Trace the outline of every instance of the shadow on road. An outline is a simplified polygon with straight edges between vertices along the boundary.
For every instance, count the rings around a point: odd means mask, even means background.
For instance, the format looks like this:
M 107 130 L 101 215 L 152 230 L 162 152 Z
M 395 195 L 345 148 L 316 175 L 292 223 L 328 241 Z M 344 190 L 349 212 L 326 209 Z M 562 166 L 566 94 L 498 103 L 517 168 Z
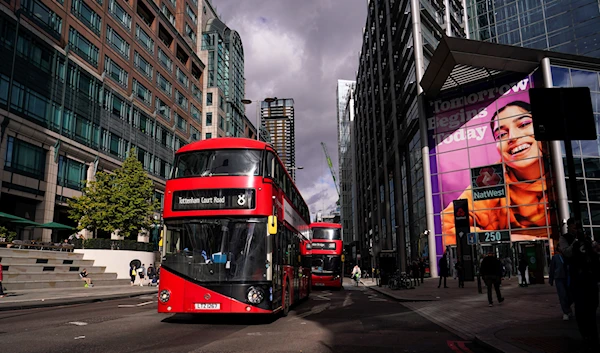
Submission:
M 256 315 L 234 314 L 176 314 L 161 320 L 161 322 L 175 324 L 189 324 L 198 325 L 202 324 L 219 325 L 230 325 L 249 326 L 268 325 L 280 318 L 280 314 L 270 315 Z

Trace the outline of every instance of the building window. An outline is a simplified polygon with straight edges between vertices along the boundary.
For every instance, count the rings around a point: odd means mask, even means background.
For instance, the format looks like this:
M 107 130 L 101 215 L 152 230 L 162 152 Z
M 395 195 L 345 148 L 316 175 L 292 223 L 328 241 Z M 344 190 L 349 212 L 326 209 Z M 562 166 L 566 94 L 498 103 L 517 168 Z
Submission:
M 100 35 L 101 27 L 101 17 L 94 11 L 82 0 L 73 0 L 71 8 L 71 12 L 86 26 L 91 30 L 98 35 Z
M 104 72 L 106 72 L 110 78 L 114 80 L 122 86 L 127 88 L 128 84 L 128 73 L 111 59 L 106 55 L 104 66 Z
M 176 74 L 177 79 L 182 86 L 186 88 L 188 88 L 189 80 L 188 78 L 179 67 L 178 69 L 177 67 Z
M 57 14 L 48 8 L 48 7 L 38 0 L 23 0 L 21 3 L 21 7 L 26 15 L 28 17 L 34 20 L 34 22 L 47 31 L 55 38 L 60 38 L 62 30 L 62 18 Z
M 136 23 L 136 38 L 137 40 L 149 53 L 154 54 L 154 42 L 152 38 L 138 25 Z
M 190 126 L 190 137 L 192 141 L 196 141 L 200 140 L 200 132 L 194 126 Z
M 187 123 L 185 119 L 181 116 L 179 114 L 175 113 L 176 125 L 178 129 L 184 132 L 187 132 Z
M 162 116 L 168 121 L 170 121 L 170 117 L 171 111 L 170 107 L 167 104 L 157 97 L 155 97 L 155 102 L 156 109 L 158 114 Z
M 209 139 L 212 138 L 212 133 L 206 133 L 205 138 L 205 139 Z
M 122 140 L 121 137 L 111 133 L 108 142 L 108 152 L 113 155 L 119 157 L 121 157 L 121 144 Z
M 213 96 L 212 92 L 208 92 L 206 96 L 206 105 L 208 106 L 212 106 L 212 100 Z
M 87 174 L 87 166 L 83 163 L 76 161 L 61 155 L 58 162 L 58 168 L 57 185 L 65 187 L 72 189 L 81 191 L 86 184 Z
M 225 119 L 221 116 L 219 116 L 219 129 L 224 130 L 225 130 Z
M 107 24 L 106 31 L 106 40 L 113 48 L 117 50 L 118 53 L 126 59 L 129 60 L 130 56 L 130 44 L 123 39 L 120 35 L 109 26 Z
M 135 110 L 134 115 L 134 126 L 138 128 L 141 132 L 146 134 L 150 136 L 154 136 L 154 124 L 152 120 L 143 113 L 137 110 Z
M 186 5 L 186 11 L 189 17 L 192 21 L 193 23 L 197 25 L 197 17 L 195 13 L 193 11 L 191 7 L 187 4 Z
M 149 90 L 134 78 L 132 84 L 133 90 L 135 93 L 137 98 L 139 99 L 148 105 L 152 104 L 151 103 L 151 95 Z
M 225 111 L 224 100 L 223 96 L 219 96 L 219 108 L 224 111 Z
M 202 104 L 202 92 L 200 88 L 199 88 L 194 84 L 192 84 L 192 94 L 197 101 L 201 104 Z
M 46 150 L 40 147 L 9 136 L 7 143 L 7 149 L 4 169 L 16 173 L 31 177 L 39 180 L 43 180 L 45 176 Z
M 167 54 L 160 48 L 158 50 L 158 57 L 159 61 L 163 67 L 167 69 L 170 72 L 172 72 L 173 61 L 169 58 Z
M 175 92 L 175 98 L 178 105 L 183 108 L 187 111 L 188 109 L 188 99 L 180 92 L 176 89 Z
M 176 25 L 175 17 L 166 6 L 164 3 L 162 4 L 161 5 L 161 11 L 172 25 L 175 27 Z
M 212 126 L 212 112 L 207 112 L 206 115 L 206 126 Z
M 81 57 L 86 61 L 95 67 L 97 67 L 98 63 L 98 59 L 99 49 L 94 45 L 87 39 L 77 31 L 71 27 L 69 31 L 69 46 L 75 53 Z
M 124 9 L 121 5 L 118 4 L 116 0 L 109 0 L 108 9 L 111 14 L 125 29 L 130 30 L 131 28 L 131 23 L 132 17 Z
M 147 77 L 151 80 L 152 80 L 153 76 L 153 67 L 149 62 L 145 60 L 145 58 L 136 51 L 134 51 L 134 63 L 137 69 Z
M 160 89 L 170 97 L 172 96 L 172 84 L 163 76 L 159 73 L 157 73 L 157 84 Z
M 192 104 L 191 105 L 191 115 L 193 119 L 199 122 L 201 122 L 201 114 L 199 109 Z
M 196 44 L 196 34 L 190 26 L 186 23 L 185 26 L 185 32 L 187 36 L 191 39 L 194 44 Z

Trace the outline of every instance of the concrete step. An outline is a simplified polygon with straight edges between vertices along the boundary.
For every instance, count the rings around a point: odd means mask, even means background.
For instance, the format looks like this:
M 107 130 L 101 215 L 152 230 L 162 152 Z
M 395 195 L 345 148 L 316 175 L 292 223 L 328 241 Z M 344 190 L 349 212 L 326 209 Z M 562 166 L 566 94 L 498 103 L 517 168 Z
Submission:
M 3 284 L 7 289 L 8 292 L 15 290 L 37 289 L 58 288 L 70 288 L 83 287 L 85 283 L 80 279 L 76 279 L 74 280 L 66 280 L 44 281 L 21 281 L 9 283 L 10 282 L 3 282 Z M 92 278 L 95 287 L 100 286 L 110 286 L 129 285 L 130 281 L 126 279 L 95 280 Z M 89 289 L 93 291 L 93 288 Z
M 89 274 L 95 273 L 104 273 L 106 268 L 105 266 L 87 266 L 65 265 L 58 265 L 36 264 L 13 264 L 7 265 L 3 263 L 4 274 L 17 273 L 70 273 L 78 273 L 85 268 Z
M 12 282 L 43 281 L 77 280 L 81 280 L 78 272 L 56 272 L 20 273 L 12 273 L 8 272 L 4 274 L 4 279 L 3 283 L 9 284 Z M 93 281 L 100 280 L 107 280 L 116 279 L 117 277 L 116 273 L 97 273 L 95 274 L 90 274 L 89 276 Z
M 54 266 L 58 265 L 77 266 L 93 266 L 95 260 L 88 260 L 66 259 L 54 259 L 32 258 L 22 257 L 6 257 L 0 258 L 3 265 L 7 266 L 19 264 L 33 264 L 41 266 Z
M 34 249 L 24 249 L 4 248 L 0 248 L 0 258 L 16 257 L 20 257 L 46 259 L 60 259 L 75 260 L 79 260 L 83 259 L 83 254 L 79 253 L 62 251 L 40 250 Z

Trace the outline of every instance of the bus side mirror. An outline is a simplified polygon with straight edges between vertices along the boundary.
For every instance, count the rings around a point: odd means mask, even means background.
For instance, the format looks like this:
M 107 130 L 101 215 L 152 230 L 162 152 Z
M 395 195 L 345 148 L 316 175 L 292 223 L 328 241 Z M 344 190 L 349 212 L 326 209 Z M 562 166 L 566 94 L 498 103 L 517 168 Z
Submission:
M 277 217 L 273 215 L 269 215 L 271 216 L 268 216 L 268 233 L 271 235 L 273 235 L 277 234 Z

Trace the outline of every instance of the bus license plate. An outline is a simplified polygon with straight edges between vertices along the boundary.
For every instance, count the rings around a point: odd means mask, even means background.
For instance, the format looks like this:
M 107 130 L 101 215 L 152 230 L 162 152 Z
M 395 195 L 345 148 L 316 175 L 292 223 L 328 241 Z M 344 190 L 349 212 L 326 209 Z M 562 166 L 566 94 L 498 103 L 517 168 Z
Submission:
M 324 283 L 315 283 L 316 286 L 324 286 Z
M 198 310 L 220 310 L 220 303 L 195 303 L 195 309 Z

